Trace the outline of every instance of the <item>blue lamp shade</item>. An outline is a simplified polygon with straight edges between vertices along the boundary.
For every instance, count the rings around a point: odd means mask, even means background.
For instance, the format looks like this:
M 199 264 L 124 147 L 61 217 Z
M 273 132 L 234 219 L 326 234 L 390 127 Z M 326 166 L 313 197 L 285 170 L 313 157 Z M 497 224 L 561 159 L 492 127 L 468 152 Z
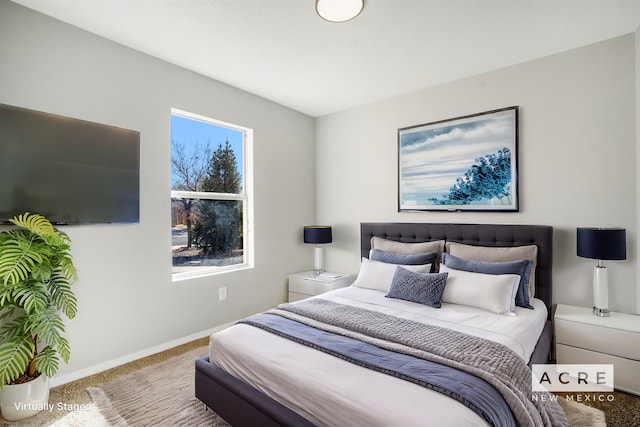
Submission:
M 319 226 L 315 225 L 313 226 L 304 226 L 304 243 L 317 244 L 323 244 L 332 243 L 332 230 L 331 226 Z
M 626 230 L 617 228 L 577 228 L 577 255 L 581 257 L 600 260 L 626 260 Z

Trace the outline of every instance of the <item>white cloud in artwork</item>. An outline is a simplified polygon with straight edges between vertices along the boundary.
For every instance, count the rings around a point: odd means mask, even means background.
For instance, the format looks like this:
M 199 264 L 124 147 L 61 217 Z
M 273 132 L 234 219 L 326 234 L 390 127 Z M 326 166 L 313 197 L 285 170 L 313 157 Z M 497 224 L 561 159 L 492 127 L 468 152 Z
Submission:
M 429 125 L 408 130 L 401 134 L 400 145 L 400 154 L 402 186 L 402 194 L 419 193 L 427 197 L 440 197 L 448 192 L 451 186 L 474 164 L 476 159 L 497 151 L 505 147 L 511 147 L 514 135 L 514 124 L 511 115 L 499 115 L 483 119 L 476 119 L 475 121 L 463 120 L 459 123 Z

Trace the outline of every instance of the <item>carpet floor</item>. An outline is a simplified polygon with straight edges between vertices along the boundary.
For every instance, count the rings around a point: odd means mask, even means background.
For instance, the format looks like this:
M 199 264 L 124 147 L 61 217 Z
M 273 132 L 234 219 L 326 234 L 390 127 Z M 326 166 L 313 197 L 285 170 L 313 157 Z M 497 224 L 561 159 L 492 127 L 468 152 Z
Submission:
M 114 379 L 94 387 L 88 387 L 87 391 L 109 426 L 122 427 L 132 426 L 141 427 L 168 426 L 201 426 L 224 427 L 229 425 L 211 410 L 205 410 L 204 406 L 194 395 L 194 364 L 196 359 L 206 353 L 206 346 L 187 352 L 182 355 Z
M 211 411 L 205 411 L 201 402 L 194 397 L 193 382 L 195 359 L 207 353 L 208 339 L 204 338 L 146 358 L 52 389 L 49 402 L 54 407 L 51 412 L 44 411 L 35 416 L 19 422 L 9 423 L 0 419 L 0 426 L 106 427 L 181 426 L 229 427 L 227 423 Z M 613 402 L 584 402 L 598 409 L 591 409 L 579 403 L 568 401 L 560 401 L 572 421 L 571 426 L 588 427 L 624 427 L 640 426 L 640 397 L 615 391 Z M 606 414 L 606 425 L 603 419 Z

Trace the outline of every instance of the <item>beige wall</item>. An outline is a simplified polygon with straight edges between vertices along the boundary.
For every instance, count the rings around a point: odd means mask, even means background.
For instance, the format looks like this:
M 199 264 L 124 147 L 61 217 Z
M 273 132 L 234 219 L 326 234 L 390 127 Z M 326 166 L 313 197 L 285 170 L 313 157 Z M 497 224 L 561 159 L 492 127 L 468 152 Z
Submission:
M 314 119 L 310 117 L 108 41 L 12 3 L 2 1 L 0 9 L 0 102 L 141 131 L 141 220 L 137 225 L 68 226 L 63 229 L 70 235 L 79 278 L 75 287 L 79 303 L 79 316 L 66 324 L 72 351 L 70 364 L 62 367 L 53 382 L 61 382 L 141 356 L 146 352 L 204 333 L 210 328 L 268 308 L 286 300 L 286 275 L 311 266 L 312 252 L 302 244 L 302 226 L 314 221 Z M 255 269 L 173 283 L 171 279 L 170 230 L 170 112 L 173 107 L 254 129 Z M 228 288 L 228 301 L 218 303 L 218 289 L 221 285 Z
M 359 223 L 365 221 L 494 223 L 545 224 L 554 226 L 554 302 L 588 306 L 592 305 L 592 261 L 576 257 L 576 226 L 625 227 L 628 232 L 628 257 L 626 261 L 609 262 L 610 304 L 611 309 L 632 313 L 636 311 L 637 233 L 637 199 L 635 113 L 635 42 L 633 34 L 593 45 L 339 113 L 319 118 L 316 125 L 317 179 L 317 215 L 318 221 L 335 226 L 334 244 L 325 250 L 328 268 L 339 271 L 357 272 L 359 267 Z M 519 151 L 520 213 L 445 213 L 439 212 L 397 213 L 397 128 L 471 114 L 514 105 L 520 106 Z

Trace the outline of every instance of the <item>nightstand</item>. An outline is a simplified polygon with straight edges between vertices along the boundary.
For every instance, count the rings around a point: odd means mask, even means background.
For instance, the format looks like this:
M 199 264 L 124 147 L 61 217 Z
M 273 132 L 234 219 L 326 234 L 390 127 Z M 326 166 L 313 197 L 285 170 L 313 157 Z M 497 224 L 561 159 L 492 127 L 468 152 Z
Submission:
M 614 388 L 640 395 L 640 316 L 611 312 L 610 317 L 598 317 L 593 314 L 591 308 L 587 308 L 558 304 L 554 317 L 555 331 L 557 364 L 614 364 Z
M 312 270 L 288 275 L 288 298 L 289 302 L 300 300 L 311 296 L 318 295 L 331 290 L 348 286 L 352 283 L 354 279 L 352 275 L 336 273 L 325 272 L 319 275 L 315 275 Z

